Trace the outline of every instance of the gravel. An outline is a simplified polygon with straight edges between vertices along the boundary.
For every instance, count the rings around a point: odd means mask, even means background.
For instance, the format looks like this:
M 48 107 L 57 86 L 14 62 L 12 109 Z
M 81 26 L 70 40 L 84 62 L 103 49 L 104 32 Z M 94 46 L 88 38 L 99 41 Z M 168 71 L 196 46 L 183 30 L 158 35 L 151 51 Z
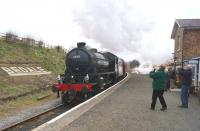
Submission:
M 19 112 L 13 116 L 8 116 L 10 117 L 0 119 L 0 130 L 4 129 L 4 128 L 13 124 L 14 123 L 16 123 L 24 120 L 25 119 L 29 118 L 35 115 L 40 114 L 40 113 L 56 106 L 57 105 L 61 104 L 61 100 L 60 99 L 56 99 L 50 102 L 46 103 L 43 103 L 45 104 L 39 106 L 31 107 L 25 110 Z

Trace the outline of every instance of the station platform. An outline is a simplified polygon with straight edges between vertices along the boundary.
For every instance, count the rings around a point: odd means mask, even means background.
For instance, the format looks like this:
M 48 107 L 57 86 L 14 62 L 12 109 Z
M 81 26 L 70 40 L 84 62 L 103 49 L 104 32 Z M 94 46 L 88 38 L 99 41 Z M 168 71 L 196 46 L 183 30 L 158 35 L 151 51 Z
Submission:
M 128 80 L 112 90 L 106 91 L 111 93 L 108 93 L 104 98 L 98 97 L 88 102 L 85 106 L 79 107 L 53 120 L 42 125 L 33 131 L 59 131 L 57 130 L 64 131 L 200 131 L 200 104 L 196 96 L 190 96 L 189 101 L 189 109 L 184 109 L 177 107 L 180 103 L 180 92 L 174 91 L 168 91 L 164 93 L 164 97 L 166 101 L 168 108 L 166 111 L 160 111 L 161 106 L 159 100 L 157 100 L 156 108 L 154 111 L 150 110 L 151 98 L 152 95 L 151 80 L 148 76 L 144 75 L 138 75 L 132 74 Z M 90 103 L 95 103 L 93 105 Z

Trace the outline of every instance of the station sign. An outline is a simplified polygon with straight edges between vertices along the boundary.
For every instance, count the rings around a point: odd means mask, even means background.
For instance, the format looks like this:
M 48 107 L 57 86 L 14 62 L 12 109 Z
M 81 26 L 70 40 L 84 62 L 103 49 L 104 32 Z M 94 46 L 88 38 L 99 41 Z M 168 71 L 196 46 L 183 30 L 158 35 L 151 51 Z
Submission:
M 1 67 L 2 70 L 5 71 L 8 75 L 13 76 L 20 76 L 35 75 L 40 75 L 51 74 L 51 72 L 47 71 L 41 67 L 36 66 L 38 67 L 26 66 L 27 67 L 22 66 L 24 67 L 20 66 L 13 66 L 11 67 Z

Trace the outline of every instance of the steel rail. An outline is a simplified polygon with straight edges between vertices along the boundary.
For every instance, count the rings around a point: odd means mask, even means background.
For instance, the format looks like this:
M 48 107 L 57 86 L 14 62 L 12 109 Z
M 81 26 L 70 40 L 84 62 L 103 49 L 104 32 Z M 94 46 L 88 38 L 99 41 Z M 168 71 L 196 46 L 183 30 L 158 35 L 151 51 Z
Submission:
M 43 113 L 39 113 L 28 118 L 25 118 L 24 120 L 17 122 L 5 127 L 2 129 L 0 129 L 0 131 L 5 131 L 13 128 L 19 126 L 17 125 L 22 125 L 22 124 L 27 122 L 31 120 L 32 119 L 39 117 L 52 111 L 57 109 L 62 106 L 64 105 L 62 104 L 60 104 L 47 110 L 42 112 Z M 123 80 L 127 77 L 127 75 L 126 73 L 126 77 L 117 82 L 118 83 Z M 102 92 L 103 91 L 99 92 L 93 96 L 94 97 L 95 96 Z M 92 98 L 92 97 L 88 99 L 88 100 Z M 109 86 L 107 89 L 110 88 Z M 83 102 L 79 103 L 80 104 Z M 104 90 L 105 92 L 105 89 Z
M 62 106 L 64 105 L 62 104 L 60 104 L 56 106 L 42 112 L 32 116 L 28 118 L 25 118 L 24 120 L 17 122 L 5 127 L 2 129 L 0 129 L 0 131 L 5 131 L 15 127 L 24 123 L 30 120 L 41 116 L 47 113 L 57 109 Z

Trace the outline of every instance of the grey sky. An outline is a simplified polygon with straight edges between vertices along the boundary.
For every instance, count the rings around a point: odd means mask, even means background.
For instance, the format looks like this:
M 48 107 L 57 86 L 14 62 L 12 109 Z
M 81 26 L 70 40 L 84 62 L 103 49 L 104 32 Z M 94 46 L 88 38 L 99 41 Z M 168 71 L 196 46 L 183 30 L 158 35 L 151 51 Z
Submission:
M 171 32 L 175 19 L 199 18 L 200 7 L 199 7 L 200 1 L 196 0 L 170 0 L 166 1 L 158 0 L 152 0 L 150 1 L 144 0 L 87 0 L 19 0 L 15 1 L 11 0 L 0 0 L 1 5 L 0 12 L 0 32 L 13 31 L 17 33 L 21 36 L 31 36 L 38 40 L 42 39 L 44 41 L 50 44 L 57 45 L 59 44 L 68 49 L 79 41 L 86 41 L 91 47 L 95 47 L 101 50 L 107 50 L 117 54 L 127 60 L 138 59 L 142 61 L 149 61 L 156 64 L 159 64 L 164 62 L 172 56 L 173 48 L 173 40 L 170 39 Z

